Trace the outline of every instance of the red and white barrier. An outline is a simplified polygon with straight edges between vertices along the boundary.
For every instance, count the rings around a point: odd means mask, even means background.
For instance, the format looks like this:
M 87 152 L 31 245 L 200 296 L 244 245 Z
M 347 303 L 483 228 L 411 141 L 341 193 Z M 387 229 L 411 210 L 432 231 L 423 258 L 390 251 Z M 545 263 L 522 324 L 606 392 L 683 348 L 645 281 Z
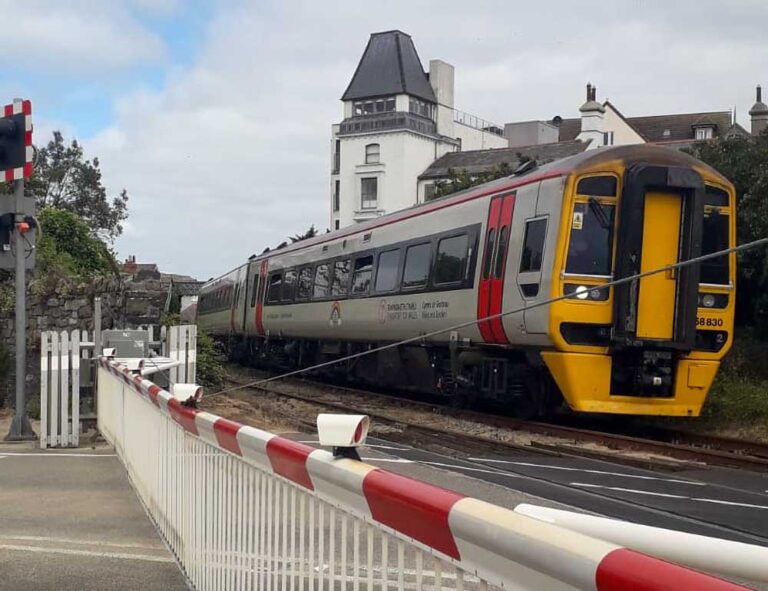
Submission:
M 158 386 L 111 361 L 103 360 L 98 385 L 100 427 L 121 455 L 126 455 L 121 443 L 130 427 L 126 418 L 109 416 L 122 411 L 106 398 L 120 396 L 106 383 L 110 376 L 121 381 L 123 389 L 139 394 L 160 413 L 178 425 L 187 436 L 206 442 L 209 455 L 215 449 L 256 468 L 263 474 L 290 482 L 294 497 L 297 491 L 330 505 L 333 516 L 335 509 L 368 525 L 368 589 L 373 581 L 371 526 L 396 540 L 402 558 L 404 544 L 432 555 L 456 569 L 456 580 L 473 575 L 488 583 L 506 589 L 633 591 L 677 591 L 681 590 L 720 591 L 745 589 L 738 585 L 610 543 L 435 486 L 348 459 L 336 459 L 330 453 L 181 404 Z M 269 558 L 267 564 L 293 572 L 299 562 L 285 559 L 286 552 L 292 554 L 293 533 L 283 539 L 283 557 Z M 274 527 L 291 533 L 298 526 L 295 514 L 288 511 Z M 331 561 L 331 587 L 335 576 L 345 582 L 349 572 L 344 558 L 340 569 Z M 171 457 L 183 458 L 184 442 L 175 441 Z M 379 575 L 385 579 L 390 575 L 384 549 Z M 234 491 L 247 500 L 250 490 L 235 482 Z M 158 485 L 153 475 L 146 485 L 136 486 L 139 491 Z M 139 462 L 124 458 L 130 474 Z M 145 502 L 151 510 L 157 504 L 151 492 Z M 191 551 L 192 560 L 200 560 L 201 551 L 197 547 Z M 168 515 L 152 513 L 160 523 L 170 519 Z M 187 529 L 200 526 L 184 516 Z M 402 583 L 405 569 L 400 568 L 396 573 Z M 329 545 L 334 548 L 335 536 L 330 532 Z M 185 474 L 196 474 L 194 467 L 181 472 Z M 440 565 L 435 567 L 436 580 L 440 579 Z M 192 512 L 203 519 L 205 510 Z M 171 544 L 175 548 L 184 545 L 182 540 Z M 181 563 L 194 574 L 195 566 L 189 566 Z M 314 524 L 307 534 L 314 537 Z M 287 491 L 282 501 L 287 508 Z M 248 541 L 247 530 L 240 538 Z M 215 484 L 231 488 L 232 483 Z M 321 543 L 320 556 L 326 552 Z M 237 550 L 239 557 L 247 548 Z M 142 477 L 135 471 L 133 479 Z

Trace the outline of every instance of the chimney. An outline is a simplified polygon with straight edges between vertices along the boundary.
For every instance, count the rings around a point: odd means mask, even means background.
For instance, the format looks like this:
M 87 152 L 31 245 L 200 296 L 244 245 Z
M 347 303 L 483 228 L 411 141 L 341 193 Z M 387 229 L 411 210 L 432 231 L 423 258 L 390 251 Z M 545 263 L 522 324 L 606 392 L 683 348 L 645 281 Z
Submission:
M 764 130 L 768 127 L 768 106 L 762 102 L 762 94 L 761 87 L 759 84 L 756 88 L 756 102 L 750 110 L 749 113 L 751 120 L 751 132 L 753 136 L 759 135 Z
M 596 148 L 602 146 L 604 141 L 603 128 L 605 108 L 596 100 L 596 87 L 589 83 L 587 85 L 587 101 L 580 107 L 581 119 L 581 132 L 576 138 L 582 141 L 589 142 L 588 149 Z

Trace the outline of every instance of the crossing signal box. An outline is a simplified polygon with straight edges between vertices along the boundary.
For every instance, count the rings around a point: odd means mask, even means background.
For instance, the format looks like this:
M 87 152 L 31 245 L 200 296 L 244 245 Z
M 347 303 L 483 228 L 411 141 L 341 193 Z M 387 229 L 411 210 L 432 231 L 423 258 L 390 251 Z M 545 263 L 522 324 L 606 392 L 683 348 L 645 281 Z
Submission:
M 32 139 L 31 102 L 27 100 L 19 100 L 2 108 L 0 120 L 0 181 L 10 182 L 31 176 L 32 168 Z

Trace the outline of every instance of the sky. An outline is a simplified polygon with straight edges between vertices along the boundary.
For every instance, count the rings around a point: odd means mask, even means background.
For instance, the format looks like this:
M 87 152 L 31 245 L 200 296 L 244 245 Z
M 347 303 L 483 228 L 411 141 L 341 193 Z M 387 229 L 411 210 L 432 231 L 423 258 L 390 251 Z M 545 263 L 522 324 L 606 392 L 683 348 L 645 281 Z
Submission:
M 516 1 L 512 0 L 388 0 L 384 2 L 287 0 L 0 0 L 4 23 L 0 69 L 0 103 L 18 96 L 33 100 L 36 144 L 46 144 L 55 129 L 83 143 L 88 157 L 98 157 L 110 196 L 126 188 L 129 195 L 129 217 L 115 247 L 121 259 L 134 254 L 139 262 L 156 262 L 162 271 L 188 274 L 202 280 L 217 275 L 314 224 L 323 231 L 328 225 L 331 125 L 342 120 L 341 96 L 372 32 L 399 29 L 411 34 L 425 68 L 436 57 L 456 66 L 456 107 L 496 123 L 577 115 L 588 80 L 598 87 L 598 100 L 610 99 L 626 116 L 736 109 L 738 122 L 746 126 L 756 84 L 768 85 L 768 3 L 763 0 L 573 0 Z

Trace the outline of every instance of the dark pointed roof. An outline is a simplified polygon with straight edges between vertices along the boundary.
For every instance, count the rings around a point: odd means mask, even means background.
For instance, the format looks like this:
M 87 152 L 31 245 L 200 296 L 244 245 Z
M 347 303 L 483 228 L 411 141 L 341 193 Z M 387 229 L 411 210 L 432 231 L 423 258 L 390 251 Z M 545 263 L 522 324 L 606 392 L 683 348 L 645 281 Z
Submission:
M 436 103 L 434 92 L 424 71 L 412 40 L 410 36 L 398 30 L 394 30 L 372 34 L 351 81 L 343 95 L 342 100 L 354 100 L 405 93 Z

